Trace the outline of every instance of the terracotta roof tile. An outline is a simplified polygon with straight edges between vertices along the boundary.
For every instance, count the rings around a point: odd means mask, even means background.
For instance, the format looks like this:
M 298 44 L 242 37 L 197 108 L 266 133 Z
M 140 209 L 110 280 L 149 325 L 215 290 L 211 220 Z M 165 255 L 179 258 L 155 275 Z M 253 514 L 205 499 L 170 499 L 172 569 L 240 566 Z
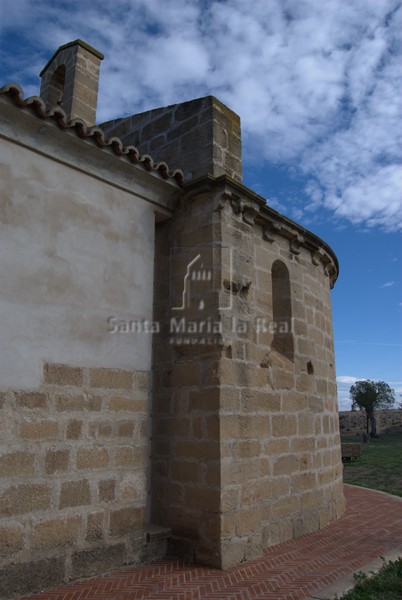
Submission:
M 48 109 L 42 99 L 38 96 L 34 96 L 24 99 L 22 87 L 15 83 L 10 83 L 0 88 L 0 95 L 7 95 L 11 98 L 15 105 L 21 108 L 28 108 L 38 117 L 44 119 L 53 119 L 61 130 L 74 129 L 77 135 L 81 138 L 92 138 L 98 147 L 103 148 L 111 148 L 114 153 L 118 156 L 126 157 L 130 162 L 142 166 L 145 170 L 157 172 L 164 179 L 174 179 L 178 185 L 183 186 L 183 171 L 177 169 L 171 172 L 166 162 L 162 162 L 154 163 L 152 157 L 146 154 L 141 156 L 136 146 L 130 146 L 124 147 L 122 141 L 118 137 L 105 138 L 103 130 L 98 126 L 88 127 L 81 119 L 74 119 L 68 122 L 66 114 L 61 107 L 55 107 Z

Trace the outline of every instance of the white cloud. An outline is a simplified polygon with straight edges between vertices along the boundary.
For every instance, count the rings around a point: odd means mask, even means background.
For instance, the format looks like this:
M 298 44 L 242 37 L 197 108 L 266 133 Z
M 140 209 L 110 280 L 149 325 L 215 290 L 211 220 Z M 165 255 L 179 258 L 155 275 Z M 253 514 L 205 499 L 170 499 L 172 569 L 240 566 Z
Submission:
M 398 0 L 328 0 L 324 3 L 310 0 L 254 0 L 251 4 L 240 0 L 177 0 L 170 2 L 163 0 L 106 0 L 96 3 L 91 0 L 71 0 L 67 3 L 55 3 L 48 0 L 6 0 L 5 31 L 21 31 L 31 45 L 29 62 L 22 54 L 1 52 L 3 67 L 16 66 L 16 77 L 32 94 L 32 78 L 59 44 L 80 37 L 106 54 L 101 75 L 98 116 L 100 121 L 212 93 L 241 115 L 245 157 L 298 169 L 311 180 L 305 189 L 311 203 L 296 207 L 299 215 L 326 208 L 335 218 L 392 231 L 401 228 L 399 217 L 402 211 L 400 128 L 402 122 L 400 96 L 402 82 L 400 49 L 401 7 Z
M 391 287 L 396 283 L 393 281 L 388 281 L 386 282 L 380 286 L 380 288 L 384 288 Z
M 363 378 L 361 378 L 358 377 L 346 375 L 337 376 L 336 380 L 338 384 L 343 384 L 352 385 Z

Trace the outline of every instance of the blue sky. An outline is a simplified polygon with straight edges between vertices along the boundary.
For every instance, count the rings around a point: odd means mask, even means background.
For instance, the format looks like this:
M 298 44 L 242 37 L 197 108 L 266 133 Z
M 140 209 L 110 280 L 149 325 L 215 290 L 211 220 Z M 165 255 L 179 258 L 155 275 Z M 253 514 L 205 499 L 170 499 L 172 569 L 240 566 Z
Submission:
M 98 109 L 98 122 L 212 93 L 239 114 L 242 119 L 244 183 L 266 198 L 269 204 L 323 238 L 337 253 L 340 263 L 340 275 L 332 294 L 340 408 L 349 408 L 349 386 L 358 379 L 381 379 L 402 394 L 402 243 L 401 95 L 402 83 L 402 8 L 400 0 L 252 0 L 58 0 L 0 0 L 0 85 L 13 80 L 22 86 L 26 96 L 39 94 L 39 72 L 59 45 L 80 38 L 105 54 L 101 74 Z

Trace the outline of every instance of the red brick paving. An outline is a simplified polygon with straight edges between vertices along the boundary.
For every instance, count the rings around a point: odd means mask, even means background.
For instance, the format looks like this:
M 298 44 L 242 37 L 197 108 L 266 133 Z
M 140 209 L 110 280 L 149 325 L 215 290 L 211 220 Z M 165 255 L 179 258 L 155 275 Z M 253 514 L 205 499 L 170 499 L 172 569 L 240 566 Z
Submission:
M 363 488 L 345 485 L 347 508 L 345 516 L 318 532 L 312 533 L 267 549 L 261 558 L 224 571 L 190 565 L 171 557 L 142 567 L 129 567 L 87 580 L 74 583 L 50 591 L 29 596 L 30 600 L 242 600 L 301 600 L 309 596 L 319 596 L 318 592 L 342 577 L 352 574 L 377 558 L 397 548 L 402 542 L 402 499 Z

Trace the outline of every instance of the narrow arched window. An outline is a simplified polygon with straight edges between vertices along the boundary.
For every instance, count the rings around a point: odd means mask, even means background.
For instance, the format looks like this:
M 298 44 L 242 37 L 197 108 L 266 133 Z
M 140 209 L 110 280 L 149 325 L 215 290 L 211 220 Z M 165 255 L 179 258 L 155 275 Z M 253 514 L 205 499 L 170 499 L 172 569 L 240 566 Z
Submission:
M 48 88 L 47 101 L 50 106 L 62 106 L 62 103 L 64 91 L 66 69 L 65 65 L 60 65 L 54 72 L 48 84 Z
M 275 260 L 272 266 L 272 293 L 273 315 L 273 326 L 274 336 L 271 344 L 274 349 L 284 355 L 291 360 L 293 360 L 294 354 L 294 347 L 292 325 L 291 292 L 289 272 L 285 264 L 279 260 Z

